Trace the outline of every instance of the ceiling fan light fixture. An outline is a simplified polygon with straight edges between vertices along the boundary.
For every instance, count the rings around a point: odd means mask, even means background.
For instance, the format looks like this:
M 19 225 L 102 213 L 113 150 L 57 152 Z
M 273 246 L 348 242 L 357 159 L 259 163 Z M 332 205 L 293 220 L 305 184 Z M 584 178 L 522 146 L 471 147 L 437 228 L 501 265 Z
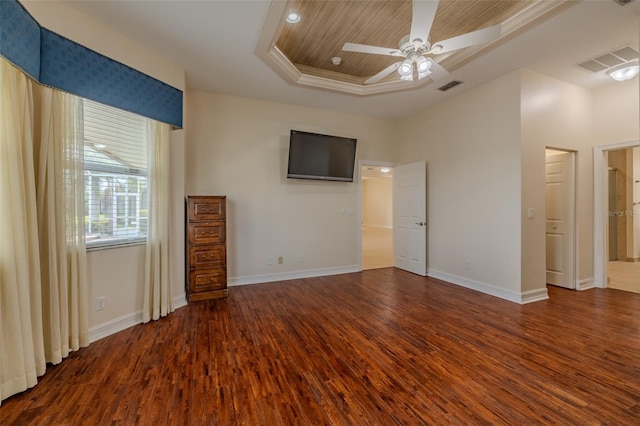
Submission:
M 289 23 L 297 23 L 300 21 L 301 17 L 299 13 L 295 10 L 291 9 L 287 15 L 286 21 Z
M 431 47 L 430 52 L 430 53 L 437 54 L 441 52 L 443 48 L 442 45 L 435 45 Z
M 417 58 L 416 63 L 416 67 L 419 74 L 423 74 L 428 72 L 429 71 L 431 67 L 431 63 L 428 59 L 423 56 L 421 56 Z
M 618 81 L 624 81 L 632 78 L 636 76 L 640 71 L 640 67 L 637 59 L 617 66 L 606 72 L 612 78 Z
M 399 75 L 404 79 L 407 79 L 403 77 L 411 77 L 411 81 L 412 80 L 413 68 L 413 63 L 411 60 L 407 59 L 399 66 L 398 71 Z

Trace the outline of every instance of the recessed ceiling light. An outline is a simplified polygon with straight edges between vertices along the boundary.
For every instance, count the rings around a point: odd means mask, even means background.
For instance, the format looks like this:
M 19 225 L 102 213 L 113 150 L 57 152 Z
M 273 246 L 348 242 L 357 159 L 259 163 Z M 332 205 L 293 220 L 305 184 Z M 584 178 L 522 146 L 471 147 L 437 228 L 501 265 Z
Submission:
M 385 173 L 385 174 L 390 172 L 391 171 L 390 168 L 384 167 L 383 166 L 380 170 L 380 172 Z
M 288 14 L 286 20 L 289 23 L 297 23 L 299 22 L 301 18 L 300 14 L 296 11 L 295 10 L 291 10 Z
M 640 72 L 640 68 L 637 60 L 622 64 L 611 69 L 607 73 L 610 77 L 618 81 L 624 81 L 630 79 L 634 77 Z

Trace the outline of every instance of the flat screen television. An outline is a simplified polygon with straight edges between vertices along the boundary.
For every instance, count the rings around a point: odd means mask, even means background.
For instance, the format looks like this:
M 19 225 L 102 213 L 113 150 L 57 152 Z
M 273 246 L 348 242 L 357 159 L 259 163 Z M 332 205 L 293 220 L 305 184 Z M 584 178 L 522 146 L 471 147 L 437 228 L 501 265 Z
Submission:
M 353 178 L 357 139 L 311 133 L 291 129 L 290 138 L 287 178 L 353 182 Z

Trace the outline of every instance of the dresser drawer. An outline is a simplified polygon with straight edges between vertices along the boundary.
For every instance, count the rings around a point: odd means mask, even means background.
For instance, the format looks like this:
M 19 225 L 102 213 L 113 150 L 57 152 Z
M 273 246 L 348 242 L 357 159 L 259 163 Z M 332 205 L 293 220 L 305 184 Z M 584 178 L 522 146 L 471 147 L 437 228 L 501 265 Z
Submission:
M 196 196 L 188 198 L 188 220 L 191 221 L 220 220 L 224 220 L 226 215 L 225 197 L 201 197 Z
M 189 244 L 203 244 L 224 243 L 226 238 L 225 226 L 225 222 L 219 221 L 207 221 L 205 222 L 194 222 L 190 223 L 188 228 L 189 238 Z
M 189 247 L 189 269 L 205 269 L 218 268 L 226 265 L 226 251 L 225 246 L 221 244 L 215 245 L 202 245 Z
M 190 271 L 189 277 L 190 292 L 201 292 L 215 290 L 226 289 L 226 272 L 225 268 L 214 268 L 210 269 Z

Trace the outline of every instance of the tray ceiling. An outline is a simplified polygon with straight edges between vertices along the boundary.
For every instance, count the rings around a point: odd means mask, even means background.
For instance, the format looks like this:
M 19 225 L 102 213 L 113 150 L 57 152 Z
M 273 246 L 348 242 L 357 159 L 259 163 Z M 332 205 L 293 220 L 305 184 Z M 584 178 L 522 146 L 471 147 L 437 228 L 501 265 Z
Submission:
M 364 81 L 399 59 L 395 57 L 342 51 L 342 46 L 347 42 L 365 44 L 397 49 L 401 39 L 410 32 L 412 13 L 412 0 L 359 1 L 345 0 L 297 0 L 287 2 L 273 1 L 257 50 L 258 55 L 282 75 L 293 83 L 364 95 L 406 89 L 429 83 L 430 79 L 413 82 L 400 81 L 396 72 L 377 84 L 365 85 Z M 551 16 L 551 11 L 561 5 L 562 1 L 553 2 L 536 0 L 440 0 L 430 35 L 431 41 L 435 42 L 498 24 L 503 24 L 502 38 L 515 32 L 523 26 L 544 16 Z M 436 56 L 437 61 L 451 72 L 480 52 L 486 51 L 497 42 Z M 286 22 L 286 16 L 292 9 L 300 13 L 301 21 L 294 24 Z M 333 64 L 330 59 L 337 56 L 343 61 L 338 65 Z

